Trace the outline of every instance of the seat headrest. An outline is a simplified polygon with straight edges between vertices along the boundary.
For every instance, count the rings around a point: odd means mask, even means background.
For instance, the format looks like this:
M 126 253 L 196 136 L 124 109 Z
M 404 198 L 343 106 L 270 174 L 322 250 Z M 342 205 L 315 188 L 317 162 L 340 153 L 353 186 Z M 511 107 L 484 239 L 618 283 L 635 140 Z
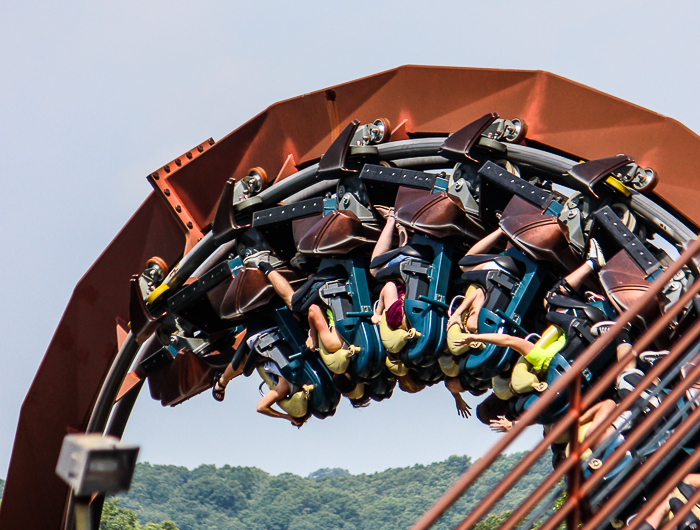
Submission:
M 433 261 L 433 249 L 428 245 L 415 244 L 413 245 L 408 244 L 406 245 L 389 251 L 374 258 L 370 264 L 370 269 L 378 268 L 399 256 L 411 257 L 425 260 L 426 261 Z
M 547 296 L 547 302 L 550 306 L 559 308 L 575 310 L 578 315 L 582 311 L 588 319 L 593 323 L 600 322 L 609 318 L 607 316 L 603 311 L 598 308 L 569 296 L 562 294 L 551 294 Z
M 375 278 L 379 281 L 388 281 L 396 279 L 401 279 L 400 263 L 396 263 L 389 267 L 386 267 L 380 270 L 375 274 Z
M 476 255 L 465 255 L 459 262 L 459 266 L 464 267 L 471 267 L 490 262 L 497 264 L 501 268 L 510 273 L 518 277 L 522 276 L 524 272 L 524 267 L 522 263 L 514 259 L 510 256 L 498 254 L 480 254 Z

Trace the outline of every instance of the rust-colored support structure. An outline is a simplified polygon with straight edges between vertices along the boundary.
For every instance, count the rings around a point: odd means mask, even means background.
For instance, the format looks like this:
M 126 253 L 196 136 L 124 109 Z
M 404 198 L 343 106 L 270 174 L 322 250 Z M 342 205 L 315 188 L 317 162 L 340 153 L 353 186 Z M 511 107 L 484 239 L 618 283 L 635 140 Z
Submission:
M 627 323 L 631 321 L 649 301 L 653 299 L 683 266 L 700 252 L 700 239 L 695 239 L 678 259 L 653 284 L 648 292 L 622 315 L 611 330 L 596 341 L 580 355 L 570 369 L 560 377 L 536 403 L 525 413 L 511 430 L 464 474 L 422 518 L 414 525 L 412 530 L 424 530 L 431 527 L 521 433 L 530 424 L 541 414 L 556 396 L 580 376 L 581 371 L 608 345 Z M 631 351 L 609 370 L 586 395 L 579 407 L 572 407 L 535 449 L 530 452 L 463 521 L 457 528 L 461 530 L 472 528 L 489 510 L 546 451 L 550 444 L 572 425 L 577 424 L 579 411 L 590 406 L 609 385 L 633 355 Z M 662 368 L 666 368 L 683 353 L 689 344 L 682 343 L 672 350 L 671 354 L 645 377 L 632 394 L 621 403 L 622 410 L 630 406 L 650 381 L 661 373 Z M 571 457 L 551 473 L 556 475 L 556 481 L 579 460 L 580 456 L 603 431 L 606 423 L 602 421 L 600 427 L 586 440 L 571 451 Z M 569 509 L 577 505 L 580 494 L 577 486 L 569 494 L 569 500 L 555 516 L 565 516 Z M 530 496 L 516 512 L 518 516 L 528 513 L 541 499 L 537 496 Z M 645 348 L 661 328 L 657 326 L 644 335 L 634 346 L 639 350 Z M 519 521 L 513 515 L 503 527 L 509 530 Z M 692 331 L 684 342 L 696 339 Z M 677 302 L 673 307 L 678 311 L 684 306 Z M 572 392 L 569 399 L 576 400 L 576 396 Z M 686 388 L 692 384 L 693 380 L 688 380 Z M 609 419 L 615 419 L 612 412 Z M 556 528 L 558 522 L 551 527 Z
M 302 167 L 320 158 L 347 123 L 355 119 L 367 124 L 380 115 L 396 125 L 394 139 L 434 133 L 448 135 L 489 112 L 526 119 L 529 125 L 528 140 L 588 159 L 604 158 L 624 151 L 641 165 L 654 167 L 663 178 L 654 193 L 700 226 L 700 187 L 684 162 L 700 158 L 700 139 L 680 123 L 547 72 L 406 66 L 278 103 L 270 107 L 218 142 L 207 141 L 148 176 L 156 188 L 78 283 L 22 407 L 0 514 L 0 529 L 35 529 L 60 528 L 66 516 L 68 489 L 53 473 L 64 434 L 86 429 L 117 351 L 116 320 L 129 321 L 129 278 L 141 272 L 147 259 L 157 254 L 171 266 L 196 243 L 213 220 L 218 198 L 226 180 L 242 178 L 250 167 L 260 166 L 279 180 L 291 175 L 290 161 Z M 458 492 L 483 470 L 488 459 L 482 459 L 469 470 L 467 479 L 449 491 Z M 424 528 L 450 504 L 443 501 L 415 528 Z M 498 455 L 522 429 L 516 426 L 493 450 Z M 590 358 L 600 346 L 596 342 L 586 355 Z

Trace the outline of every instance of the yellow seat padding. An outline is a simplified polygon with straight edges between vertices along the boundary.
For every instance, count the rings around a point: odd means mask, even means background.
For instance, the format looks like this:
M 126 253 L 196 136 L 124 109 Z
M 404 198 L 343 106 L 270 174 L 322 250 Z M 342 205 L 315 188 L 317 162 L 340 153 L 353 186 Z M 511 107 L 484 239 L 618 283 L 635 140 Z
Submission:
M 348 393 L 342 394 L 349 399 L 358 399 L 363 397 L 365 388 L 365 384 L 363 383 L 358 383 L 352 391 Z
M 401 377 L 407 375 L 410 369 L 404 365 L 401 361 L 393 361 L 387 356 L 385 363 L 386 367 L 388 368 L 390 372 L 398 377 Z
M 580 425 L 578 429 L 578 440 L 579 444 L 583 442 L 586 434 L 590 428 L 593 422 L 587 422 L 587 423 Z M 592 450 L 589 448 L 585 452 L 581 454 L 581 460 L 585 460 L 589 458 L 592 454 Z M 566 454 L 567 458 L 570 454 L 570 441 L 566 447 Z
M 447 334 L 447 346 L 450 353 L 458 356 L 468 352 L 472 349 L 481 349 L 485 348 L 485 343 L 473 341 L 466 344 L 459 345 L 458 342 L 464 339 L 468 335 L 463 332 L 459 326 L 455 324 L 448 329 Z
M 494 393 L 496 397 L 502 400 L 506 401 L 513 397 L 514 395 L 510 387 L 510 380 L 500 375 L 497 375 L 492 380 L 492 385 Z
M 513 370 L 511 377 L 511 390 L 517 394 L 522 394 L 532 392 L 536 385 L 540 383 L 538 378 L 533 369 L 532 365 L 524 357 L 520 357 Z
M 451 377 L 457 377 L 459 374 L 459 366 L 454 360 L 453 355 L 442 355 L 439 359 L 439 365 L 442 371 L 446 376 Z
M 380 323 L 380 335 L 384 346 L 387 351 L 391 353 L 399 353 L 405 346 L 408 341 L 420 336 L 420 333 L 414 329 L 406 330 L 398 329 L 394 330 L 390 329 L 386 321 L 386 311 L 383 311 Z
M 326 350 L 321 341 L 319 335 L 318 339 L 319 353 L 324 363 L 332 373 L 341 374 L 346 372 L 349 366 L 352 356 L 359 352 L 360 348 L 352 345 L 347 348 L 343 348 L 331 353 Z
M 278 404 L 283 410 L 291 416 L 297 418 L 303 417 L 307 414 L 308 406 L 308 392 L 306 389 L 302 389 L 294 394 L 290 397 L 279 401 Z M 256 368 L 259 374 L 269 389 L 273 389 L 277 386 L 265 371 L 263 366 L 261 365 Z
M 560 328 L 554 325 L 550 325 L 535 344 L 533 350 L 525 356 L 526 360 L 531 364 L 535 372 L 539 374 L 546 372 L 552 359 L 563 347 L 566 343 L 566 337 L 564 331 Z

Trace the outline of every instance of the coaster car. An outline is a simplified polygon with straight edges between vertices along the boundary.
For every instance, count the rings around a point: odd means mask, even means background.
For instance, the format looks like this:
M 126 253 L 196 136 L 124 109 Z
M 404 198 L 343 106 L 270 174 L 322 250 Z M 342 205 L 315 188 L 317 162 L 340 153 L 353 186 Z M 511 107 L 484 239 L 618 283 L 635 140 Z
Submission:
M 308 394 L 308 408 L 313 415 L 321 419 L 333 415 L 340 400 L 340 395 L 335 388 L 332 375 L 317 355 L 304 346 L 304 336 L 291 312 L 278 300 L 253 318 L 265 318 L 275 326 L 259 334 L 252 345 L 243 369 L 244 375 L 248 376 L 260 365 L 269 360 L 278 366 L 283 377 L 300 388 L 306 385 L 313 385 L 313 389 Z
M 452 265 L 451 257 L 454 242 L 450 239 L 437 239 L 450 236 L 477 239 L 486 233 L 480 223 L 466 214 L 462 206 L 444 191 L 446 184 L 445 179 L 432 174 L 381 167 L 365 167 L 361 176 L 369 187 L 389 186 L 397 183 L 406 184 L 397 190 L 393 200 L 397 221 L 415 233 L 405 246 L 395 249 L 375 258 L 369 266 L 373 269 L 384 267 L 375 274 L 376 280 L 385 281 L 400 280 L 405 285 L 404 313 L 411 336 L 400 339 L 394 352 L 400 360 L 408 366 L 427 367 L 435 364 L 444 348 L 446 337 L 446 298 Z M 391 330 L 382 329 L 382 336 L 387 347 L 387 334 L 402 334 L 399 330 Z M 396 342 L 392 336 L 389 340 Z
M 485 290 L 485 301 L 478 318 L 478 333 L 512 333 L 526 335 L 520 324 L 522 317 L 528 309 L 541 285 L 544 275 L 542 268 L 518 249 L 511 248 L 502 255 L 477 255 L 465 256 L 458 264 L 465 267 L 488 264 L 493 268 L 468 271 L 461 276 L 464 283 L 481 285 Z M 471 377 L 487 381 L 512 366 L 518 354 L 509 348 L 505 348 L 487 343 L 483 349 L 471 349 L 465 358 L 464 369 Z
M 570 368 L 575 359 L 597 338 L 591 333 L 591 325 L 611 318 L 601 310 L 594 306 L 564 295 L 548 297 L 550 310 L 546 315 L 547 321 L 562 330 L 566 339 L 564 346 L 551 360 L 544 379 L 548 388 Z M 583 369 L 581 381 L 582 392 L 587 391 L 595 381 L 616 360 L 616 345 L 612 342 Z M 568 389 L 562 391 L 544 412 L 536 420 L 543 424 L 553 423 L 562 417 L 568 409 L 569 398 Z M 516 409 L 521 412 L 533 406 L 539 396 L 532 393 L 521 396 Z
M 528 126 L 521 120 L 502 120 L 492 113 L 449 136 L 388 141 L 391 129 L 387 121 L 348 125 L 316 165 L 312 159 L 299 172 L 268 186 L 264 168 L 253 168 L 242 181 L 226 183 L 209 232 L 169 273 L 166 264 L 153 259 L 139 281 L 143 318 L 130 318 L 139 341 L 161 325 L 158 338 L 163 344 L 186 337 L 191 355 L 228 348 L 241 327 L 263 316 L 274 322 L 270 333 L 246 359 L 248 374 L 262 359 L 278 358 L 282 372 L 295 384 L 314 384 L 307 401 L 317 417 L 332 414 L 340 396 L 331 390 L 329 367 L 365 384 L 374 400 L 389 398 L 398 377 L 407 375 L 426 385 L 448 376 L 459 377 L 463 388 L 479 392 L 488 387 L 493 376 L 506 372 L 516 360 L 512 351 L 494 346 L 468 351 L 459 356 L 445 355 L 447 295 L 455 290 L 453 256 L 500 225 L 510 244 L 503 254 L 467 257 L 461 264 L 471 266 L 493 263 L 493 268 L 465 273 L 463 280 L 484 286 L 487 298 L 479 317 L 479 332 L 500 332 L 525 335 L 541 306 L 535 303 L 549 272 L 561 277 L 579 265 L 590 236 L 599 240 L 609 263 L 600 273 L 600 282 L 613 307 L 620 311 L 629 307 L 647 288 L 658 273 L 664 252 L 653 250 L 648 237 L 659 234 L 675 246 L 695 236 L 682 221 L 646 196 L 659 177 L 624 155 L 586 162 L 522 144 Z M 351 355 L 341 363 L 334 352 L 320 357 L 304 348 L 305 331 L 275 297 L 273 288 L 258 269 L 242 266 L 241 256 L 263 240 L 278 258 L 293 265 L 276 269 L 295 286 L 313 278 L 301 291 L 331 309 L 336 327 Z M 374 281 L 366 276 L 366 260 L 382 226 L 368 205 L 394 206 L 396 219 L 413 234 L 407 246 L 387 252 L 370 265 L 373 269 L 403 257 L 377 273 L 378 281 L 399 280 L 406 286 L 405 315 L 413 334 L 394 357 L 388 358 L 377 327 L 370 322 Z M 546 380 L 551 383 L 565 370 L 588 341 L 577 335 L 577 317 L 587 323 L 592 319 L 578 314 L 569 321 L 556 324 L 567 330 L 567 346 L 551 362 Z M 644 310 L 637 323 L 642 327 L 655 318 L 663 307 L 663 301 Z M 589 366 L 592 379 L 606 367 Z M 698 272 L 692 270 L 681 287 L 685 288 Z M 569 307 L 570 312 L 587 312 L 586 307 Z M 550 420 L 564 411 L 551 410 Z

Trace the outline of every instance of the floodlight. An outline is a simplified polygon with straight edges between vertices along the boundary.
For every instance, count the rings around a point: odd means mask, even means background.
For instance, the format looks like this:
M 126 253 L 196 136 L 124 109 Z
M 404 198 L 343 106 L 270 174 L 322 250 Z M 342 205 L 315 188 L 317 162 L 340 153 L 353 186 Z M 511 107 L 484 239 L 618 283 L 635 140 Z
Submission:
M 115 493 L 129 490 L 140 447 L 123 443 L 116 437 L 97 434 L 72 434 L 65 436 L 56 469 L 57 475 L 65 481 L 72 489 L 76 497 L 88 496 L 94 493 Z

